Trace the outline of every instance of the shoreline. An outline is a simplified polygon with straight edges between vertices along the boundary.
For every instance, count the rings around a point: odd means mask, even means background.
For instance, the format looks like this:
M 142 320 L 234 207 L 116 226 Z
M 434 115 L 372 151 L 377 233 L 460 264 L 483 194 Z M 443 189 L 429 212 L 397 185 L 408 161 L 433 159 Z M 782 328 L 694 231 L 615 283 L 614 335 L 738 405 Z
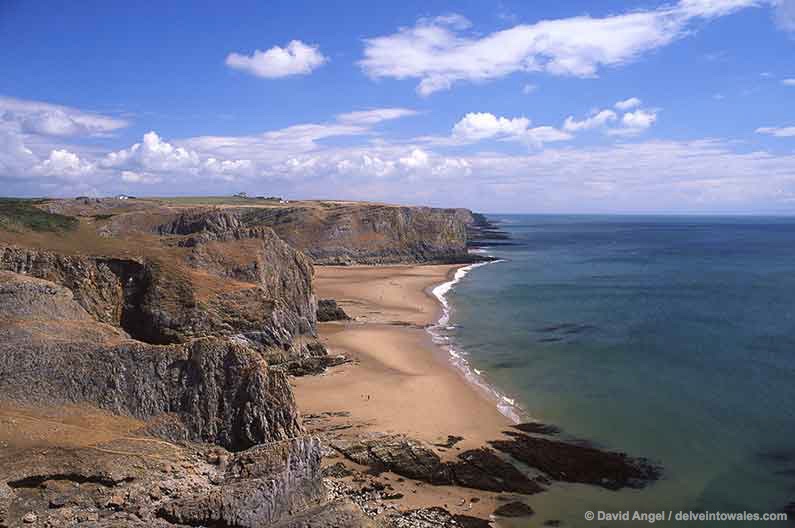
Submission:
M 498 411 L 509 419 L 514 425 L 528 420 L 526 412 L 517 405 L 514 399 L 510 398 L 485 379 L 480 371 L 470 365 L 469 361 L 465 358 L 466 352 L 460 349 L 452 337 L 445 333 L 455 330 L 455 326 L 449 324 L 451 315 L 453 310 L 447 297 L 454 287 L 475 268 L 491 264 L 495 264 L 505 261 L 501 259 L 495 259 L 461 266 L 448 272 L 448 280 L 429 289 L 429 293 L 436 299 L 440 306 L 440 316 L 435 324 L 427 326 L 426 330 L 431 336 L 437 347 L 445 349 L 451 366 L 459 372 L 475 391 L 483 393 L 487 399 L 492 400 Z
M 358 438 L 375 434 L 400 434 L 427 443 L 442 460 L 453 460 L 463 451 L 488 447 L 488 441 L 501 439 L 514 422 L 500 412 L 493 398 L 466 378 L 450 360 L 446 349 L 439 346 L 430 330 L 445 316 L 445 307 L 433 290 L 456 280 L 456 274 L 468 265 L 402 265 L 382 266 L 317 267 L 315 281 L 319 298 L 333 298 L 355 320 L 344 322 L 327 322 L 318 324 L 320 338 L 332 355 L 345 354 L 352 363 L 330 368 L 325 374 L 291 379 L 297 404 L 310 432 L 332 439 Z M 405 496 L 394 504 L 406 509 L 444 505 L 452 512 L 488 517 L 499 503 L 498 494 L 453 486 L 431 486 L 407 480 L 401 483 L 394 474 L 391 483 Z M 454 446 L 445 446 L 450 437 L 462 437 Z

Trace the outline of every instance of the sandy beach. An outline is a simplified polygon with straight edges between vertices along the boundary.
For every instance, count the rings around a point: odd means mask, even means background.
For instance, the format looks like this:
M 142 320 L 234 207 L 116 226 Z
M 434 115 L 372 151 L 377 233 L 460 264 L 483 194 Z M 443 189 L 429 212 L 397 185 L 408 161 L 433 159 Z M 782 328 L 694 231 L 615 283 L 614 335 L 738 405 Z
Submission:
M 296 395 L 299 407 L 304 414 L 346 411 L 367 430 L 404 433 L 429 442 L 442 442 L 450 435 L 462 436 L 461 448 L 478 447 L 495 438 L 511 423 L 497 411 L 495 405 L 464 379 L 447 361 L 423 327 L 438 320 L 441 306 L 427 290 L 445 281 L 458 266 L 435 265 L 430 266 L 350 267 L 316 267 L 316 285 L 319 298 L 335 298 L 355 321 L 348 323 L 325 323 L 320 325 L 320 335 L 332 354 L 344 354 L 354 360 L 353 364 L 332 369 L 327 375 L 301 378 L 295 381 Z
M 383 267 L 316 267 L 316 287 L 319 298 L 334 298 L 355 321 L 319 324 L 320 336 L 331 354 L 344 354 L 352 359 L 353 363 L 333 368 L 323 375 L 293 379 L 296 399 L 310 429 L 346 431 L 341 436 L 372 432 L 401 433 L 433 444 L 444 443 L 449 435 L 464 437 L 453 449 L 437 448 L 442 459 L 452 458 L 463 450 L 484 446 L 487 441 L 502 437 L 501 433 L 511 422 L 495 408 L 495 403 L 466 381 L 448 361 L 424 327 L 437 321 L 441 311 L 440 302 L 429 292 L 433 287 L 448 280 L 459 266 L 446 265 L 416 266 L 403 265 Z M 406 483 L 407 499 L 402 502 L 404 507 L 447 504 L 449 508 L 472 514 L 487 514 L 493 511 L 495 496 L 486 492 L 450 487 L 423 486 L 418 491 L 413 483 Z M 481 499 L 474 505 L 469 501 L 474 495 Z

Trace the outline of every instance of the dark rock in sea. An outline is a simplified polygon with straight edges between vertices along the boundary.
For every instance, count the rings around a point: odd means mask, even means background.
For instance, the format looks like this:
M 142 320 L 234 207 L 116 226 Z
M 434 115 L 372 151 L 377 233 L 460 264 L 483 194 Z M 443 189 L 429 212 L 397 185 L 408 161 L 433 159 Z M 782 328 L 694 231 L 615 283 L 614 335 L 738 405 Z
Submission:
M 514 425 L 513 427 L 523 432 L 544 435 L 558 435 L 562 430 L 558 427 L 553 425 L 536 422 L 528 422 Z
M 590 447 L 530 436 L 519 433 L 505 432 L 513 438 L 509 440 L 497 440 L 489 442 L 495 449 L 506 453 L 531 467 L 536 468 L 555 480 L 591 484 L 614 490 L 626 487 L 639 488 L 659 478 L 662 469 L 641 458 L 632 458 L 623 453 L 605 451 Z
M 338 321 L 343 321 L 351 319 L 337 303 L 335 300 L 331 299 L 318 299 L 317 316 L 317 322 Z
M 535 512 L 530 506 L 522 502 L 517 501 L 513 501 L 500 506 L 493 512 L 495 516 L 512 518 L 519 517 L 527 517 L 532 516 Z
M 466 210 L 462 210 L 459 214 L 464 220 L 466 225 L 467 243 L 467 248 L 478 248 L 486 246 L 494 246 L 513 245 L 507 241 L 511 239 L 508 233 L 499 229 L 498 225 L 488 220 L 483 214 L 477 213 L 472 213 Z
M 492 450 L 485 448 L 464 451 L 458 455 L 458 461 L 446 463 L 452 474 L 453 482 L 461 486 L 477 489 L 499 492 L 506 491 L 527 494 L 534 494 L 545 490 L 538 483 L 530 479 L 509 462 L 505 461 Z
M 359 464 L 369 466 L 377 472 L 390 471 L 405 477 L 437 485 L 456 485 L 476 489 L 499 492 L 505 491 L 527 494 L 537 493 L 544 490 L 540 485 L 526 476 L 514 466 L 500 457 L 492 450 L 485 448 L 466 451 L 458 455 L 458 460 L 444 463 L 429 446 L 401 435 L 378 435 L 371 438 L 357 441 L 335 440 L 330 444 L 347 458 Z

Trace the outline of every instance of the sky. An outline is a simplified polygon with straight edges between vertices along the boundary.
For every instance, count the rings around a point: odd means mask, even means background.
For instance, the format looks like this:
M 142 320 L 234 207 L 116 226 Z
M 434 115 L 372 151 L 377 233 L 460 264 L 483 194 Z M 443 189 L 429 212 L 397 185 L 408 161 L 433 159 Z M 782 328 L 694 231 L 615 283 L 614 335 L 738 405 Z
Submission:
M 467 208 L 494 213 L 634 213 L 795 214 L 795 0 L 559 1 L 554 0 L 342 2 L 141 2 L 0 0 L 0 196 L 163 196 L 247 193 L 296 199 L 348 199 Z

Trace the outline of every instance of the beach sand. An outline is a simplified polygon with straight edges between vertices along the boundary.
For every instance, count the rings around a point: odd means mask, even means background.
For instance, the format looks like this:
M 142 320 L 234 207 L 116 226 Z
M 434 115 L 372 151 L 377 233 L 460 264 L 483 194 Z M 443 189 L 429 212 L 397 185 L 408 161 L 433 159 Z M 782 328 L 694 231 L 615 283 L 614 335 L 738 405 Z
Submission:
M 353 267 L 316 267 L 316 287 L 319 298 L 334 298 L 355 321 L 348 323 L 321 323 L 319 333 L 331 354 L 344 354 L 354 360 L 353 364 L 331 369 L 326 375 L 304 377 L 295 380 L 296 396 L 299 407 L 304 414 L 339 411 L 351 412 L 351 417 L 367 424 L 366 430 L 403 433 L 428 442 L 443 442 L 449 435 L 462 436 L 461 448 L 478 447 L 498 436 L 511 422 L 496 409 L 495 404 L 464 379 L 433 342 L 423 326 L 437 322 L 441 307 L 429 290 L 448 279 L 458 266 L 435 265 L 429 266 Z
M 433 287 L 450 279 L 459 266 L 443 265 L 414 266 L 405 265 L 377 267 L 315 267 L 315 282 L 318 298 L 334 298 L 355 321 L 320 323 L 319 335 L 331 354 L 344 354 L 352 359 L 352 363 L 330 369 L 323 375 L 292 379 L 299 408 L 307 420 L 308 428 L 324 431 L 344 430 L 351 437 L 366 432 L 387 432 L 401 433 L 431 443 L 443 443 L 449 435 L 462 436 L 463 440 L 452 449 L 437 448 L 437 452 L 444 459 L 450 459 L 463 450 L 485 446 L 486 441 L 499 438 L 511 422 L 496 409 L 496 403 L 465 380 L 434 343 L 424 327 L 437 321 L 441 312 L 440 303 L 430 292 Z M 424 485 L 417 489 L 416 483 L 405 483 L 404 487 L 412 487 L 401 507 L 414 507 L 446 504 L 450 510 L 475 515 L 488 515 L 496 503 L 493 494 L 460 488 Z M 472 496 L 481 499 L 475 504 L 469 503 Z

